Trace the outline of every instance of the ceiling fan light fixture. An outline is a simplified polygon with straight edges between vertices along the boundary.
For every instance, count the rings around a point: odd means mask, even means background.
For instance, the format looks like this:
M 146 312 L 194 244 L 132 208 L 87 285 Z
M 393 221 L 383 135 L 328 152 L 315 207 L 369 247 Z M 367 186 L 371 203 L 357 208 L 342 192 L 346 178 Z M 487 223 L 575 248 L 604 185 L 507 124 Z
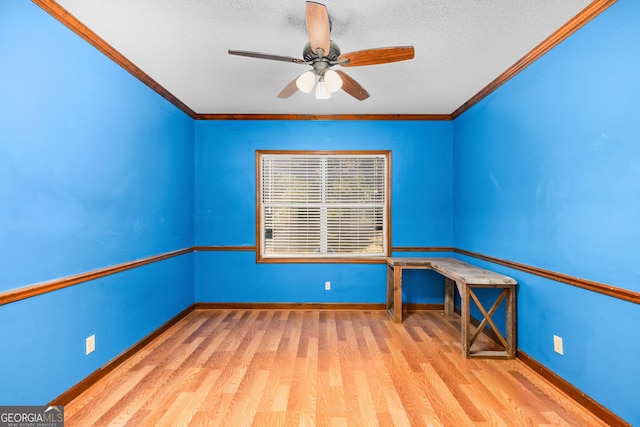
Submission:
M 331 97 L 331 93 L 328 89 L 323 78 L 321 78 L 318 83 L 316 87 L 315 98 L 318 99 L 330 99 Z
M 229 49 L 228 54 L 234 55 L 300 64 L 310 65 L 314 70 L 305 72 L 287 84 L 277 96 L 281 99 L 288 98 L 299 90 L 304 93 L 310 93 L 313 89 L 318 75 L 319 79 L 315 95 L 315 99 L 326 99 L 331 98 L 331 93 L 336 92 L 341 89 L 351 96 L 360 101 L 367 99 L 369 94 L 362 86 L 347 74 L 342 71 L 333 71 L 329 69 L 333 66 L 356 67 L 383 64 L 414 59 L 415 52 L 413 46 L 400 46 L 375 48 L 349 52 L 343 54 L 337 44 L 331 40 L 331 24 L 326 6 L 316 1 L 306 1 L 306 23 L 308 40 L 303 49 L 303 59 L 287 56 L 240 50 Z
M 325 72 L 324 77 L 324 81 L 329 92 L 336 92 L 341 89 L 343 83 L 342 79 L 337 72 L 330 69 Z
M 315 84 L 315 73 L 312 71 L 307 71 L 299 76 L 296 81 L 296 85 L 301 92 L 307 93 L 311 92 Z

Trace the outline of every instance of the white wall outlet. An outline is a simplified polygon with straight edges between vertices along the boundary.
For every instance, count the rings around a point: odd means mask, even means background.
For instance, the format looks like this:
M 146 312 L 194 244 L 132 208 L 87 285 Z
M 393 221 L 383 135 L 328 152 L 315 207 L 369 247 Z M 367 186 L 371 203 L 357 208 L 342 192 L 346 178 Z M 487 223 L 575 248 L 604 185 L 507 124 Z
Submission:
M 325 284 L 325 290 L 330 290 L 331 288 L 331 283 L 330 281 L 326 281 Z
M 92 335 L 87 338 L 86 339 L 86 355 L 88 355 L 93 352 L 95 351 L 95 335 Z
M 563 355 L 563 340 L 560 336 L 553 335 L 553 339 L 554 349 L 555 352 L 561 355 Z

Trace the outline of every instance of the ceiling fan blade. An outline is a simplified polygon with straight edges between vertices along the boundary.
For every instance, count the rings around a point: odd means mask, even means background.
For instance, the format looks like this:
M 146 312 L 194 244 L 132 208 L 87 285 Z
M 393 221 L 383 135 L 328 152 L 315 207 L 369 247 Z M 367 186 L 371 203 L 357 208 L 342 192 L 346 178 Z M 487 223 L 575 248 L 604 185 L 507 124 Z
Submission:
M 296 82 L 297 82 L 297 78 L 293 80 L 276 96 L 279 98 L 284 99 L 289 97 L 298 91 L 298 88 Z
M 361 66 L 381 64 L 407 60 L 413 59 L 415 54 L 413 46 L 401 46 L 399 47 L 395 47 L 377 48 L 365 50 L 346 53 L 339 56 L 337 60 L 338 63 L 343 66 Z
M 305 60 L 286 56 L 268 54 L 257 52 L 246 51 L 236 50 L 228 50 L 228 53 L 232 55 L 242 56 L 263 59 L 280 61 L 298 63 L 302 64 L 306 64 Z
M 347 93 L 360 101 L 367 99 L 370 95 L 363 87 L 352 78 L 342 71 L 336 69 L 336 74 L 337 72 L 343 81 L 342 88 Z
M 323 56 L 326 56 L 330 50 L 330 27 L 328 15 L 326 8 L 323 4 L 310 1 L 306 1 L 306 20 L 308 33 L 311 47 L 314 53 L 317 53 L 319 48 L 323 50 Z

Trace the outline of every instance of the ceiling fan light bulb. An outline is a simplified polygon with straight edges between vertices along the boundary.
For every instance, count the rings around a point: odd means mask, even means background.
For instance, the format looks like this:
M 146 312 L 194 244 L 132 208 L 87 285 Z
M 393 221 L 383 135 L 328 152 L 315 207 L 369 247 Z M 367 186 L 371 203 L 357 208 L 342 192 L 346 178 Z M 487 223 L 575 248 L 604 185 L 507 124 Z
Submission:
M 321 79 L 316 87 L 315 99 L 327 99 L 331 98 L 331 93 L 328 89 L 324 81 L 322 80 Z
M 312 71 L 307 71 L 299 76 L 296 81 L 296 85 L 300 91 L 306 93 L 310 93 L 315 83 L 315 73 Z
M 324 75 L 324 81 L 328 90 L 331 92 L 335 92 L 341 89 L 343 83 L 342 79 L 338 73 L 332 70 L 327 70 Z

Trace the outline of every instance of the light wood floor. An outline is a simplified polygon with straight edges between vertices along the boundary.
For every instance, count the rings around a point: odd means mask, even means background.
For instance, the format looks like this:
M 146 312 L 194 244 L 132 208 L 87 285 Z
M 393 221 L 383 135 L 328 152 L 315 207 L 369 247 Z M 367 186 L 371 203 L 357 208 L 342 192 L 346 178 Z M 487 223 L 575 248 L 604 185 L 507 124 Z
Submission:
M 606 426 L 602 422 L 554 388 L 518 360 L 466 360 L 461 355 L 459 315 L 446 316 L 440 311 L 409 312 L 401 325 L 393 324 L 383 311 L 195 310 L 65 407 L 65 426 L 117 425 L 144 426 L 349 426 Z M 492 345 L 487 339 L 480 346 Z

